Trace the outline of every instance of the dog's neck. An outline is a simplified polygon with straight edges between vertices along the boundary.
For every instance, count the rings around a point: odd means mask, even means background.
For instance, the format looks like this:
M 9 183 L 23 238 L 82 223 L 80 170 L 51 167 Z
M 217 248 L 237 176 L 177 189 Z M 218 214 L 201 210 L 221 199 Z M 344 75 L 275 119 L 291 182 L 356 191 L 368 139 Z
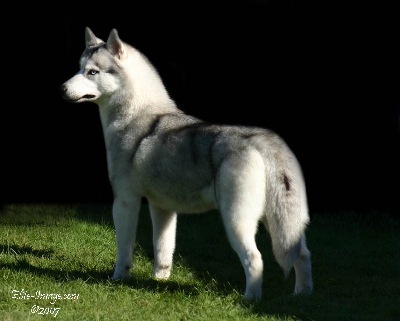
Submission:
M 139 103 L 134 100 L 123 103 L 116 103 L 113 105 L 99 105 L 100 117 L 107 154 L 109 150 L 129 150 L 133 149 L 135 145 L 148 130 L 149 120 L 154 119 L 157 114 L 174 113 L 181 113 L 172 100 L 149 104 Z M 111 164 L 113 160 L 109 159 L 107 163 Z M 153 116 L 148 115 L 153 113 Z
M 119 128 L 123 128 L 127 126 L 135 126 L 135 123 L 140 123 L 140 119 L 146 118 L 150 114 L 180 113 L 181 113 L 172 100 L 161 102 L 139 102 L 139 103 L 132 99 L 125 102 L 116 102 L 113 104 L 105 104 L 103 105 L 99 104 L 99 109 L 100 117 L 103 129 L 105 131 L 110 128 L 118 129 Z
M 123 86 L 116 93 L 97 102 L 99 106 L 101 119 L 104 130 L 110 126 L 123 126 L 149 114 L 154 114 L 180 112 L 175 103 L 170 97 L 159 74 L 147 59 L 147 58 L 134 48 L 129 48 L 131 53 L 126 60 L 121 62 L 129 72 L 124 74 Z

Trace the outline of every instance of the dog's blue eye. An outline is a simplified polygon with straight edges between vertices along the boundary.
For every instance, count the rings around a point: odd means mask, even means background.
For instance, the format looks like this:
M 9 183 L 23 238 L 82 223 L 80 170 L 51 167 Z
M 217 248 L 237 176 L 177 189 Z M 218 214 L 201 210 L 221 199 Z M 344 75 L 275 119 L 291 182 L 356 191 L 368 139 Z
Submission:
M 94 70 L 89 70 L 88 74 L 90 75 L 94 75 L 98 73 L 98 71 Z

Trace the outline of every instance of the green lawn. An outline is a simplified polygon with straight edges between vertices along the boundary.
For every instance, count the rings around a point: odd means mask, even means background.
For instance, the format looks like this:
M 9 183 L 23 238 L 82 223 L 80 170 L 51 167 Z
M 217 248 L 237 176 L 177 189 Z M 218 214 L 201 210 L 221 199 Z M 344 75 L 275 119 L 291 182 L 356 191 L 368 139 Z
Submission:
M 244 274 L 238 258 L 227 242 L 221 221 L 216 211 L 205 215 L 180 216 L 178 221 L 177 242 L 173 272 L 170 280 L 163 282 L 152 279 L 152 232 L 147 206 L 143 206 L 139 224 L 135 267 L 132 280 L 126 283 L 114 283 L 107 280 L 112 273 L 116 255 L 115 243 L 110 204 L 9 204 L 0 208 L 0 321 L 29 320 L 130 320 L 281 320 L 363 320 L 395 321 L 400 319 L 400 218 L 381 213 L 312 213 L 312 220 L 307 233 L 308 245 L 312 253 L 315 291 L 310 297 L 291 296 L 294 285 L 294 272 L 285 280 L 281 270 L 273 258 L 269 238 L 263 228 L 258 231 L 257 242 L 264 259 L 264 283 L 262 300 L 255 304 L 244 304 L 241 300 L 245 285 Z

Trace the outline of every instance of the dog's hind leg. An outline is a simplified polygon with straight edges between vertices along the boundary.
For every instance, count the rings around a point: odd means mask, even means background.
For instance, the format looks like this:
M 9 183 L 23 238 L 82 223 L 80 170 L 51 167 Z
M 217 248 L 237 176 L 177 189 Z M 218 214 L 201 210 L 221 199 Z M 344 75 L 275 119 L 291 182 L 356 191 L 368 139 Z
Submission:
M 154 258 L 154 277 L 160 279 L 166 279 L 170 276 L 173 260 L 173 255 L 175 247 L 175 243 L 177 219 L 177 213 L 168 211 L 159 208 L 151 203 L 149 204 L 153 227 L 153 236 Z
M 258 153 L 254 151 L 249 151 L 243 154 L 243 158 L 227 160 L 221 165 L 218 175 L 218 182 L 217 196 L 219 196 L 219 206 L 228 238 L 232 247 L 237 253 L 243 266 L 246 278 L 246 288 L 244 298 L 248 300 L 256 300 L 261 298 L 262 290 L 263 266 L 263 262 L 261 254 L 257 248 L 255 240 L 259 219 L 263 212 L 265 200 L 265 184 L 264 165 L 263 161 Z
M 118 253 L 116 267 L 112 279 L 116 280 L 119 279 L 126 279 L 130 277 L 130 271 L 133 265 L 132 259 L 133 251 L 133 246 L 135 241 L 139 212 L 141 203 L 140 198 L 134 199 L 125 199 L 120 197 L 116 197 L 113 203 L 113 217 L 116 234 L 117 251 Z
M 261 298 L 262 290 L 263 266 L 263 262 L 261 254 L 257 248 L 255 240 L 255 236 L 257 228 L 257 222 L 250 222 L 244 219 L 234 220 L 230 220 L 229 218 L 224 220 L 226 231 L 231 245 L 238 255 L 243 266 L 246 278 L 246 288 L 244 298 L 248 300 L 256 300 Z

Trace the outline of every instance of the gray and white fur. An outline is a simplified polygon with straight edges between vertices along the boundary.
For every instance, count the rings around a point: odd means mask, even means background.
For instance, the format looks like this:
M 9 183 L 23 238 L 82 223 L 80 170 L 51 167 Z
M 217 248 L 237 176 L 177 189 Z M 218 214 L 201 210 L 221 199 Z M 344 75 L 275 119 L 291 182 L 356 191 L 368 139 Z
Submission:
M 124 279 L 130 277 L 133 264 L 133 249 L 142 197 L 148 200 L 153 225 L 154 267 L 154 277 L 160 279 L 167 279 L 171 273 L 175 243 L 177 213 L 198 213 L 216 209 L 220 212 L 229 242 L 238 255 L 243 266 L 246 278 L 245 299 L 260 299 L 262 291 L 263 261 L 254 239 L 260 220 L 270 234 L 275 258 L 287 275 L 293 266 L 296 276 L 295 293 L 310 293 L 313 288 L 310 253 L 306 245 L 305 230 L 309 222 L 305 184 L 300 166 L 294 154 L 280 137 L 270 130 L 252 127 L 210 124 L 182 112 L 170 97 L 157 71 L 143 54 L 120 39 L 115 28 L 110 32 L 107 43 L 96 37 L 90 29 L 86 28 L 85 33 L 86 47 L 80 59 L 80 71 L 61 86 L 62 95 L 68 102 L 92 102 L 98 105 L 105 140 L 109 178 L 114 193 L 113 212 L 118 255 L 113 279 Z

